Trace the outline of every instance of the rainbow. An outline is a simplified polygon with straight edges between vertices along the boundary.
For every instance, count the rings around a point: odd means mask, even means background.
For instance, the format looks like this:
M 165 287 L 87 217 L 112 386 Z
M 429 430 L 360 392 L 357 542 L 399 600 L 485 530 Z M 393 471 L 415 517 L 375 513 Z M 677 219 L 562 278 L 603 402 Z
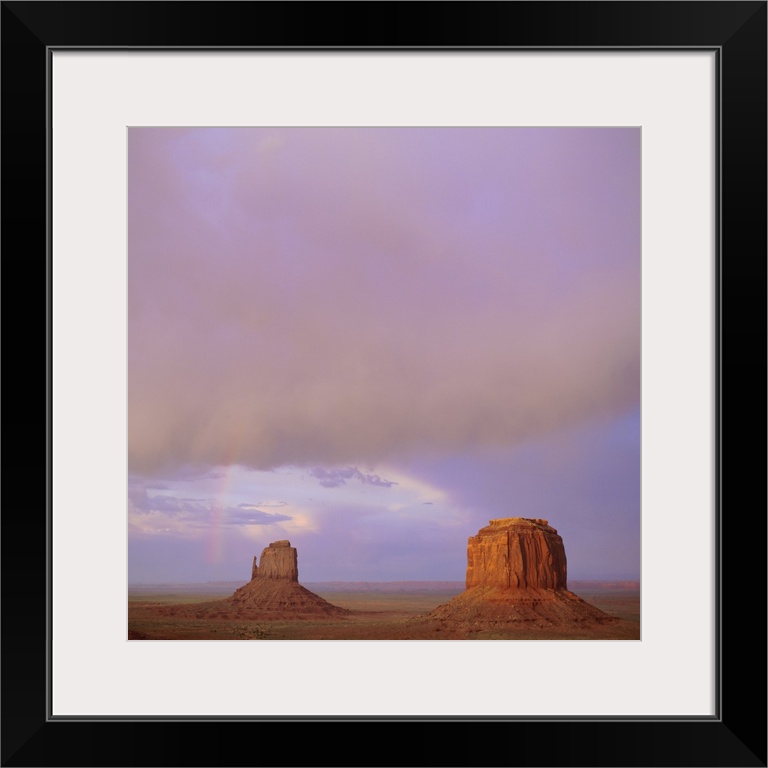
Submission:
M 238 453 L 234 446 L 229 453 L 229 461 L 217 468 L 223 470 L 211 507 L 211 520 L 209 528 L 209 533 L 206 551 L 206 561 L 212 564 L 220 562 L 223 552 L 223 546 L 221 530 L 226 522 L 226 508 L 230 503 L 231 491 L 235 481 L 238 465 L 232 461 Z
M 236 426 L 228 451 L 227 459 L 220 467 L 224 470 L 212 506 L 212 514 L 206 556 L 207 563 L 218 563 L 223 553 L 221 530 L 226 522 L 226 508 L 230 502 L 230 495 L 239 463 L 237 459 L 241 454 L 241 449 L 246 433 L 246 423 L 244 419 L 237 419 Z

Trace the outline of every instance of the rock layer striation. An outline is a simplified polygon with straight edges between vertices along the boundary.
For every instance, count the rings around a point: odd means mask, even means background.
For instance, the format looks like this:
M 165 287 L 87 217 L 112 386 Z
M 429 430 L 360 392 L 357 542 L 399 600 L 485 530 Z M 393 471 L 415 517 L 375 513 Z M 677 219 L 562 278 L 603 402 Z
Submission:
M 468 559 L 466 579 L 466 587 L 489 586 L 517 589 L 565 589 L 567 584 L 566 556 L 562 539 L 546 519 L 506 518 L 489 521 L 489 525 L 468 540 Z
M 297 550 L 286 540 L 281 540 L 272 543 L 261 552 L 261 565 L 257 565 L 257 560 L 254 556 L 251 578 L 265 578 L 298 582 Z
M 611 622 L 616 620 L 567 590 L 567 563 L 563 541 L 555 529 L 544 519 L 514 517 L 493 520 L 468 540 L 466 590 L 428 615 L 429 619 L 479 630 L 510 624 L 535 628 Z

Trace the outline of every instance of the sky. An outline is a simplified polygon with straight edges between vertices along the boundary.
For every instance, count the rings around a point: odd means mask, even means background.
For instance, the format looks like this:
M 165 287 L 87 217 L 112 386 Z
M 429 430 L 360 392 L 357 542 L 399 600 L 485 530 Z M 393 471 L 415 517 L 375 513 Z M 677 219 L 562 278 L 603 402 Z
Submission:
M 563 536 L 570 579 L 640 578 L 640 415 L 641 137 L 639 128 L 146 128 L 128 129 L 128 527 L 130 583 L 248 581 L 253 557 L 271 542 L 286 538 L 298 549 L 299 581 L 465 580 L 467 539 L 495 517 L 544 517 Z

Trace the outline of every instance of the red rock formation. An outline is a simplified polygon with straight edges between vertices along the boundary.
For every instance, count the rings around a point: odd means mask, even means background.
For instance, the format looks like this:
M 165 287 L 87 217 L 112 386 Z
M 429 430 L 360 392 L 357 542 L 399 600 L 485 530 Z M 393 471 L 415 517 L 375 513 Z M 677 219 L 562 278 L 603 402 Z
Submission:
M 512 623 L 529 622 L 531 627 L 549 627 L 575 624 L 611 622 L 615 620 L 568 590 L 565 551 L 562 539 L 545 519 L 505 518 L 490 521 L 489 525 L 468 539 L 468 561 L 465 591 L 429 614 L 428 618 L 479 629 Z
M 308 620 L 350 615 L 351 611 L 332 604 L 298 583 L 297 551 L 286 539 L 272 543 L 262 551 L 260 565 L 255 556 L 252 563 L 251 580 L 225 599 L 206 602 L 163 607 L 159 611 L 162 615 L 185 616 L 199 619 L 284 621 L 304 619 Z
M 268 578 L 298 582 L 297 551 L 295 547 L 291 547 L 289 541 L 281 540 L 272 543 L 261 552 L 261 565 L 257 566 L 255 557 L 252 570 L 252 578 Z
M 529 588 L 566 589 L 566 558 L 562 539 L 545 519 L 505 518 L 490 521 L 490 525 L 482 529 L 468 540 L 468 562 L 465 587 L 482 586 L 492 586 L 523 589 Z
M 217 603 L 217 611 L 236 611 L 239 617 L 274 619 L 312 618 L 345 614 L 350 612 L 328 602 L 298 583 L 297 551 L 286 539 L 272 543 L 262 551 L 260 565 L 254 556 L 251 580 L 225 600 Z

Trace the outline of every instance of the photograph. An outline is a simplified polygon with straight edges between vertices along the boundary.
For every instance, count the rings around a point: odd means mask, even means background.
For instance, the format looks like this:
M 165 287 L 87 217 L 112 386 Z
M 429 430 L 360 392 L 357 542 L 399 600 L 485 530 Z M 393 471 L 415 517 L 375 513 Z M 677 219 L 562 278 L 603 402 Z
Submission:
M 133 127 L 128 128 L 128 638 L 132 640 L 640 640 L 641 128 L 632 127 Z
M 379 765 L 715 768 L 766 767 L 765 610 L 736 610 L 744 595 L 765 606 L 765 440 L 761 433 L 766 393 L 766 0 L 441 3 L 36 2 L 2 1 L 4 277 L 16 323 L 7 323 L 1 766 Z M 349 724 L 370 748 L 332 738 Z M 47 342 L 44 357 L 28 354 L 37 326 Z

